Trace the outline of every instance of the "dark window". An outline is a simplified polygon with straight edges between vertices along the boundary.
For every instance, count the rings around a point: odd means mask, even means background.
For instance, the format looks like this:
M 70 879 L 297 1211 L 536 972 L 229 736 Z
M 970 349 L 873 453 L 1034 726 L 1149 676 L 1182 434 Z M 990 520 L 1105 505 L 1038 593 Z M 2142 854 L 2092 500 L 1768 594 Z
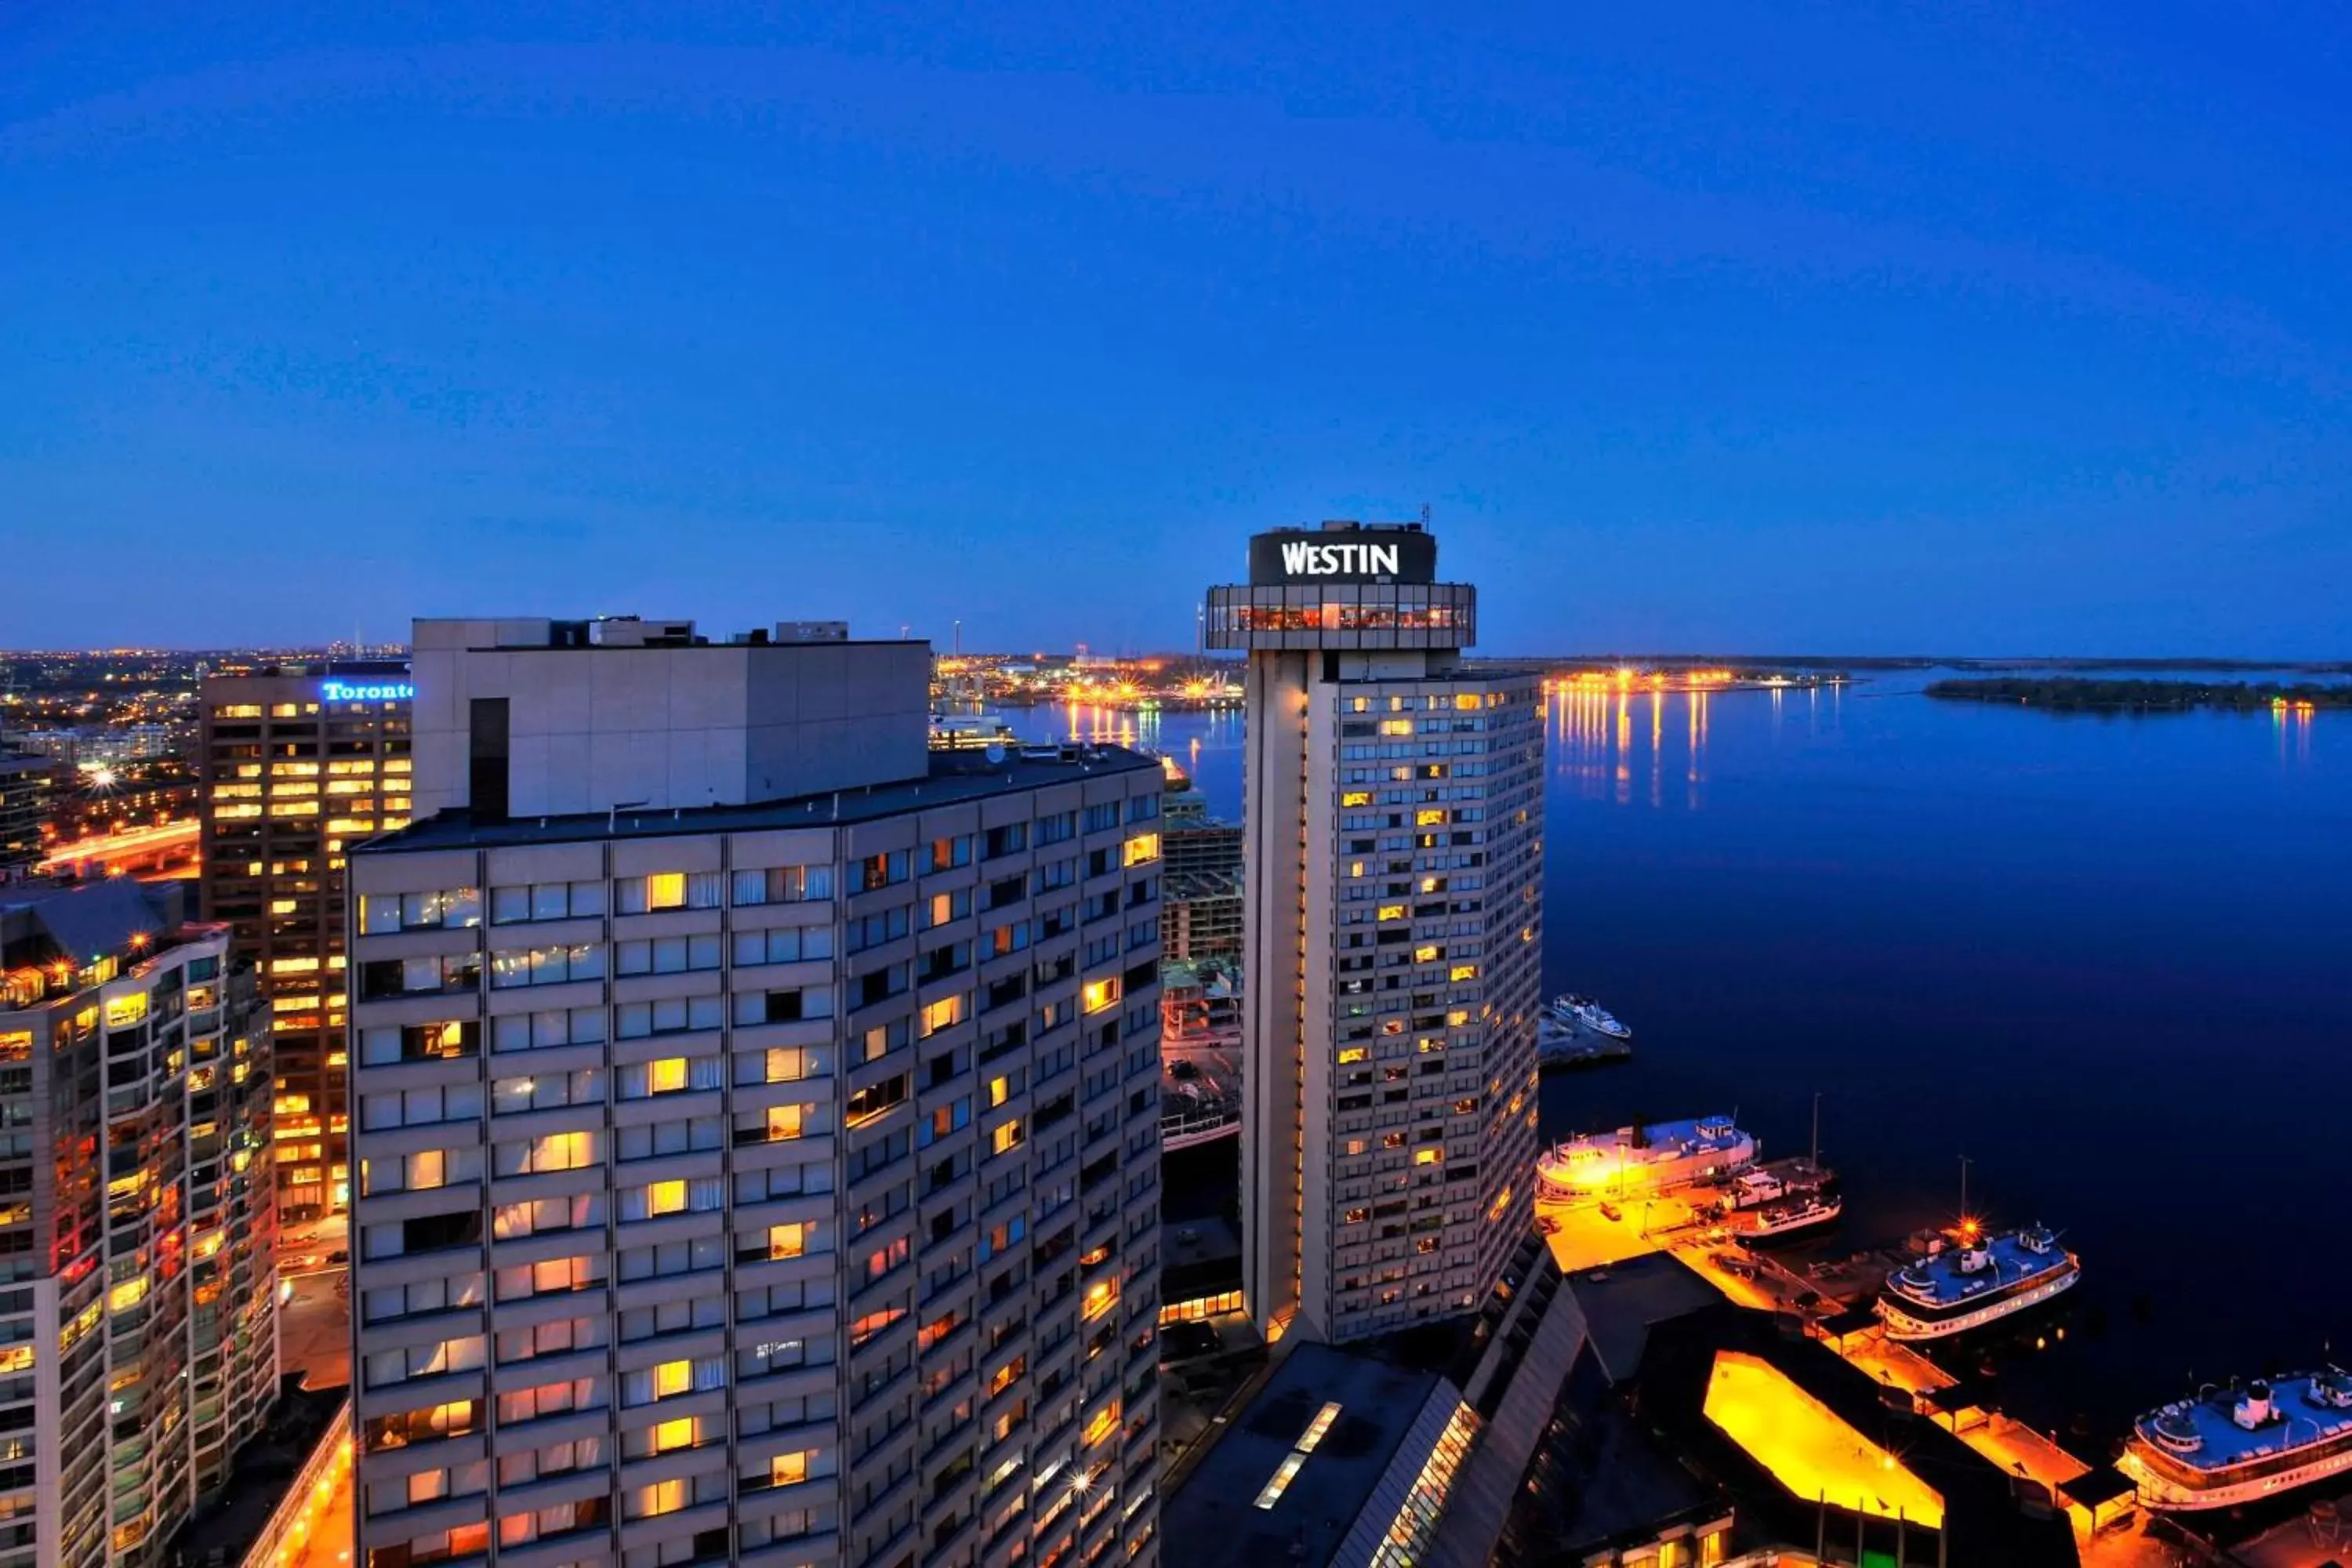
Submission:
M 503 820 L 509 813 L 509 716 L 507 698 L 473 699 L 470 703 L 469 803 L 474 816 L 488 820 Z

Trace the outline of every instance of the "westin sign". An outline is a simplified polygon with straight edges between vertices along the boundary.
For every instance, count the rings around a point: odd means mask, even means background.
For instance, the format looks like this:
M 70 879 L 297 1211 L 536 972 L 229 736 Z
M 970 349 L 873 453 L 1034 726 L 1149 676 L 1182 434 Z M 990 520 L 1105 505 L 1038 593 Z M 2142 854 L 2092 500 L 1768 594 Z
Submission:
M 1282 532 L 1254 535 L 1250 546 L 1250 580 L 1253 585 L 1391 583 L 1426 584 L 1434 581 L 1436 547 L 1433 534 L 1411 530 L 1334 531 L 1317 532 Z

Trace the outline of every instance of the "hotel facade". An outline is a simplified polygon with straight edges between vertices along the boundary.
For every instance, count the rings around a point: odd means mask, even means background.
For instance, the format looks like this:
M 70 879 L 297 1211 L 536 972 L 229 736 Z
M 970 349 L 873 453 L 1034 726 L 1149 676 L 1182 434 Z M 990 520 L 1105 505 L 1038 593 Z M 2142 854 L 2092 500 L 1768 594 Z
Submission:
M 1345 1342 L 1471 1310 L 1492 1290 L 1531 1220 L 1538 1096 L 1534 1031 L 1541 992 L 1542 704 L 1535 673 L 1465 664 L 1475 633 L 1475 589 L 1436 581 L 1436 540 L 1418 524 L 1341 524 L 1260 534 L 1251 541 L 1249 583 L 1210 590 L 1208 644 L 1247 653 L 1243 1194 L 1244 1300 L 1264 1333 Z
M 685 622 L 418 622 L 415 639 L 417 820 L 352 858 L 353 1279 L 359 1563 L 546 1565 L 1106 1563 L 1157 1561 L 1159 768 L 1110 747 L 1044 748 L 1009 758 L 928 749 L 928 646 L 855 642 L 824 623 L 710 643 Z

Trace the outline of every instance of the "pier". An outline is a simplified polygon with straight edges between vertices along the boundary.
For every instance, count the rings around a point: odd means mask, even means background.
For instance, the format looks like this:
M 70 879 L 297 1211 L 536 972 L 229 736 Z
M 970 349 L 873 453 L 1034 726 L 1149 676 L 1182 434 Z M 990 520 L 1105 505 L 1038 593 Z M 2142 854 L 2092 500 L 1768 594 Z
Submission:
M 2170 1561 L 2144 1533 L 2146 1518 L 2128 1499 L 2104 1498 L 2092 1467 L 2065 1451 L 2052 1436 L 1953 1394 L 1961 1381 L 1906 1344 L 1887 1338 L 1869 1310 L 1886 1274 L 1906 1260 L 1894 1249 L 1868 1251 L 1801 1271 L 1769 1253 L 1742 1249 L 1711 1212 L 1721 1193 L 1712 1185 L 1697 1185 L 1650 1194 L 1562 1201 L 1538 1196 L 1538 1223 L 1559 1269 L 1571 1279 L 1660 1252 L 1672 1257 L 1730 1300 L 1746 1308 L 1804 1318 L 1808 1332 L 2004 1471 L 2042 1487 L 2071 1521 L 2086 1568 L 2139 1568 Z M 2069 1495 L 2069 1485 L 2096 1500 L 2084 1503 Z

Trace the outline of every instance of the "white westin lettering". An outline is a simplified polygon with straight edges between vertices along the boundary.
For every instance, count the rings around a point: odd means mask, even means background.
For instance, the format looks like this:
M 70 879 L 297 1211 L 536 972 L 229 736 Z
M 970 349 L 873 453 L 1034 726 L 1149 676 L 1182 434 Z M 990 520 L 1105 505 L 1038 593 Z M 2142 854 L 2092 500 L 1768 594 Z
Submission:
M 1283 542 L 1281 550 L 1284 570 L 1289 575 L 1396 574 L 1400 568 L 1400 548 L 1393 544 L 1320 544 L 1303 541 Z

